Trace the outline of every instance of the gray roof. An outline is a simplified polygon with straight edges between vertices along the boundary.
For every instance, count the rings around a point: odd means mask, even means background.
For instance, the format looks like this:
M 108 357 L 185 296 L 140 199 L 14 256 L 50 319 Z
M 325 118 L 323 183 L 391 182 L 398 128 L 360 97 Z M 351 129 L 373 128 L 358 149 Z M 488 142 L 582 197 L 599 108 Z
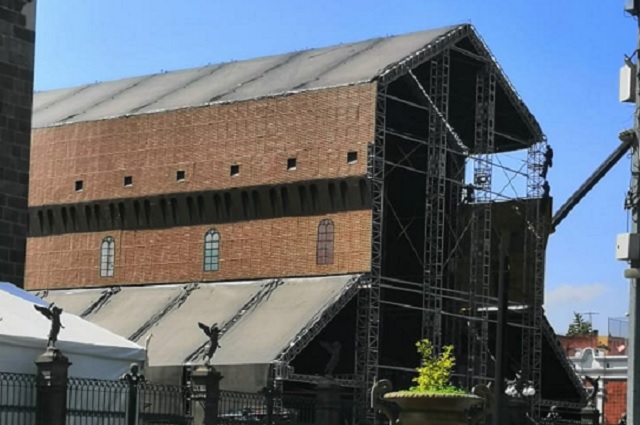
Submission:
M 443 36 L 468 25 L 460 25 L 383 38 L 242 61 L 206 66 L 200 68 L 162 73 L 70 88 L 34 93 L 33 128 L 39 128 L 77 122 L 97 120 L 121 116 L 149 113 L 219 103 L 233 102 L 316 89 L 358 84 L 371 81 L 383 73 L 386 69 L 430 45 Z
M 175 366 L 184 364 L 188 356 L 200 348 L 207 339 L 197 325 L 198 321 L 208 324 L 216 322 L 223 328 L 236 317 L 235 323 L 221 336 L 219 349 L 212 360 L 213 365 L 269 364 L 282 352 L 295 344 L 297 335 L 310 326 L 329 308 L 341 298 L 353 295 L 358 275 L 333 276 L 211 283 L 200 283 L 191 291 L 185 294 L 183 285 L 154 285 L 135 287 L 122 287 L 97 307 L 98 299 L 104 294 L 105 288 L 47 291 L 43 298 L 49 302 L 54 302 L 68 312 L 75 314 L 85 313 L 83 318 L 120 335 L 144 345 L 148 335 L 153 334 L 149 348 L 149 365 L 154 366 Z M 263 293 L 259 301 L 246 308 L 248 302 L 259 293 Z M 144 328 L 144 333 L 135 331 Z

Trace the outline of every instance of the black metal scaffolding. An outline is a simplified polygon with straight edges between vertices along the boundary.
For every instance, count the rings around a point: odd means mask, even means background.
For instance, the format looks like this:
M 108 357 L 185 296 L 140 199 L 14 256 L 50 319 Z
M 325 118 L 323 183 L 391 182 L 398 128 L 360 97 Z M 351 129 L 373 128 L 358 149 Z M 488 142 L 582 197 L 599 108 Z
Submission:
M 497 234 L 506 231 L 511 235 L 511 286 L 516 289 L 510 298 L 510 306 L 523 310 L 518 323 L 509 324 L 521 330 L 519 364 L 513 366 L 534 382 L 537 396 L 531 410 L 539 410 L 541 387 L 544 262 L 547 231 L 545 204 L 549 202 L 544 193 L 541 172 L 546 142 L 534 118 L 528 113 L 484 44 L 471 30 L 462 30 L 442 39 L 388 70 L 378 80 L 375 139 L 369 149 L 369 175 L 373 200 L 371 277 L 361 287 L 358 301 L 356 373 L 363 379 L 363 389 L 370 388 L 375 378 L 389 377 L 400 385 L 410 381 L 412 366 L 417 365 L 412 343 L 421 338 L 430 338 L 438 351 L 443 345 L 454 344 L 458 367 L 454 377 L 459 385 L 469 388 L 478 383 L 492 381 L 495 370 L 492 331 L 496 320 L 490 314 L 497 306 Z M 520 120 L 526 131 L 509 125 L 511 119 Z

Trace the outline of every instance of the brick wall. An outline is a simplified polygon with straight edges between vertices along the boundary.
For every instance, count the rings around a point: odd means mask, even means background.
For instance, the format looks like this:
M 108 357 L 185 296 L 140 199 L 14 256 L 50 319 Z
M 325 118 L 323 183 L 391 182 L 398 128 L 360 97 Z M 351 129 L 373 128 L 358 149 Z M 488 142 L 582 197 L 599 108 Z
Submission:
M 599 338 L 597 332 L 592 335 L 588 336 L 567 336 L 559 335 L 557 336 L 567 356 L 571 357 L 575 356 L 576 350 L 580 349 L 591 348 L 597 349 L 598 347 Z
M 184 192 L 366 174 L 366 146 L 373 140 L 375 115 L 375 84 L 364 85 L 321 90 L 280 97 L 107 120 L 74 124 L 35 130 L 32 142 L 29 204 L 33 206 L 47 204 L 72 203 L 103 199 L 113 199 L 163 193 Z M 347 164 L 348 151 L 358 151 L 358 161 L 354 164 Z M 287 171 L 287 158 L 297 158 L 295 171 Z M 232 163 L 240 166 L 239 176 L 229 176 Z M 185 171 L 185 182 L 176 182 L 178 170 Z M 132 176 L 132 187 L 124 187 L 124 176 Z M 75 191 L 75 181 L 83 180 L 83 191 Z
M 626 410 L 627 382 L 625 381 L 607 381 L 604 386 L 606 397 L 604 408 L 604 425 L 617 425 L 621 416 Z
M 29 144 L 30 140 L 33 79 L 35 1 L 15 1 L 1 1 L 0 8 L 0 201 L 0 281 L 8 281 L 22 287 L 24 277 L 25 243 L 27 235 L 27 205 L 29 162 Z
M 268 277 L 327 275 L 369 271 L 370 267 L 371 211 L 354 211 L 323 216 L 282 218 L 216 225 L 221 237 L 220 269 L 215 272 L 203 272 L 203 235 L 213 226 L 178 227 L 165 230 L 130 231 L 83 233 L 29 239 L 26 284 L 27 289 L 46 289 L 154 283 L 250 279 Z M 324 218 L 332 219 L 335 226 L 335 242 L 334 264 L 316 266 L 316 239 L 318 223 Z M 114 277 L 99 278 L 100 241 L 107 236 L 112 236 L 116 243 Z

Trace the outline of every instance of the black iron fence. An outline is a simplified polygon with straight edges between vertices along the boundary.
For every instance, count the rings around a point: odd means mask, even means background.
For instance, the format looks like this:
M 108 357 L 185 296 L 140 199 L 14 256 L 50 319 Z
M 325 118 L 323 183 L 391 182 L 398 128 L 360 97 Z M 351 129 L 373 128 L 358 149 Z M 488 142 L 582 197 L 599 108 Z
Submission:
M 66 425 L 191 425 L 198 409 L 202 414 L 204 399 L 200 394 L 192 394 L 189 387 L 156 384 L 144 381 L 110 380 L 70 378 L 66 381 Z M 354 416 L 354 406 L 352 401 L 340 399 L 339 394 L 331 400 L 319 401 L 315 392 L 296 395 L 269 392 L 251 393 L 220 391 L 218 397 L 218 410 L 217 425 L 262 424 L 312 425 L 322 421 L 329 425 L 341 425 L 351 423 Z M 37 379 L 35 375 L 17 374 L 0 372 L 0 424 L 23 425 L 34 425 L 36 421 L 36 410 Z
M 126 419 L 128 392 L 129 388 L 125 382 L 104 380 L 69 378 L 67 389 L 67 425 L 127 425 Z
M 127 425 L 131 424 L 142 425 L 191 425 L 190 399 L 187 389 L 179 386 L 160 385 L 142 381 L 133 385 L 129 382 L 121 380 L 108 380 L 69 378 L 67 382 L 67 398 L 66 425 Z M 0 425 L 8 424 L 15 425 L 32 425 L 36 423 L 36 409 L 37 380 L 35 375 L 0 372 Z
M 0 424 L 25 425 L 30 425 L 35 423 L 36 406 L 36 379 L 34 375 L 7 373 L 0 373 Z
M 285 395 L 281 397 L 275 395 L 246 393 L 227 391 L 221 391 L 218 407 L 218 425 L 230 425 L 250 423 L 261 424 L 314 424 L 317 405 L 315 398 L 311 397 L 300 397 Z M 334 408 L 341 409 L 339 404 Z

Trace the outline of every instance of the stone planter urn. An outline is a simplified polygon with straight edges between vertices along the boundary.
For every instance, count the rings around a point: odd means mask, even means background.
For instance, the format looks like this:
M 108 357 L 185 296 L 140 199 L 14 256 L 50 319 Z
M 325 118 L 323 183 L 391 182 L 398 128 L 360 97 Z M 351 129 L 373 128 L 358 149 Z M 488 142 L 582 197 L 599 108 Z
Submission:
M 400 425 L 469 425 L 468 415 L 469 409 L 482 403 L 484 400 L 478 396 L 472 395 L 425 394 L 415 393 L 392 392 L 385 394 L 384 399 L 393 402 L 399 406 L 399 416 L 396 423 Z
M 479 391 L 475 394 L 438 394 L 412 393 L 404 391 L 398 392 L 388 392 L 391 388 L 391 383 L 385 379 L 375 384 L 372 396 L 373 407 L 386 416 L 392 425 L 464 425 L 475 424 L 486 415 L 491 401 L 484 397 L 484 391 Z M 487 394 L 491 392 L 487 390 Z

